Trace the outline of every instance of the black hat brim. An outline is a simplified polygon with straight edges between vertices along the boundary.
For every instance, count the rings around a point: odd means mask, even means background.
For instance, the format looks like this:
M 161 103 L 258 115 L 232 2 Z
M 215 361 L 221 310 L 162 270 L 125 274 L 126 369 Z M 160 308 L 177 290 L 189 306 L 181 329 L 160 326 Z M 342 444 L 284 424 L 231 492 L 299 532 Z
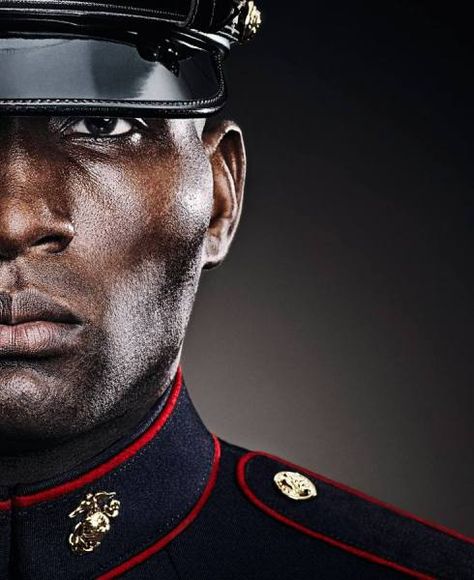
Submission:
M 53 35 L 10 35 L 0 37 L 0 115 L 56 115 L 149 116 L 184 117 L 207 116 L 219 110 L 225 102 L 225 85 L 222 67 L 223 53 L 218 49 L 187 49 L 184 53 L 168 45 L 151 50 L 126 42 L 103 38 Z

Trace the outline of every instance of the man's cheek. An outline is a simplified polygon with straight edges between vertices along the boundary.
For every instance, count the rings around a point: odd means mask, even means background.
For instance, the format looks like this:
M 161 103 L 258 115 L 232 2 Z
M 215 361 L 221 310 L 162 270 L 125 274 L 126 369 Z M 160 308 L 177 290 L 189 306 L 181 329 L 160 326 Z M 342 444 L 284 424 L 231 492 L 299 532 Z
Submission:
M 174 241 L 178 242 L 193 243 L 197 238 L 201 240 L 209 225 L 212 216 L 213 206 L 213 178 L 207 160 L 192 158 L 184 162 L 181 174 L 175 183 L 176 188 L 167 208 L 165 223 L 169 243 Z
M 140 339 L 143 326 L 160 326 L 159 313 L 154 307 L 165 283 L 165 276 L 166 268 L 164 263 L 152 263 L 147 260 L 141 260 L 136 263 L 134 268 L 127 271 L 123 270 L 109 282 L 108 293 L 104 315 L 104 329 L 109 342 L 131 346 Z
M 106 372 L 127 374 L 133 367 L 134 373 L 141 374 L 151 365 L 155 365 L 165 352 L 178 350 L 181 340 L 182 324 L 179 319 L 183 312 L 183 306 L 187 303 L 189 276 L 182 269 L 189 270 L 189 264 L 175 264 L 170 268 L 170 259 L 163 258 L 159 260 L 145 259 L 138 260 L 134 267 L 128 271 L 124 270 L 109 283 L 102 322 L 104 342 L 102 346 L 105 357 Z

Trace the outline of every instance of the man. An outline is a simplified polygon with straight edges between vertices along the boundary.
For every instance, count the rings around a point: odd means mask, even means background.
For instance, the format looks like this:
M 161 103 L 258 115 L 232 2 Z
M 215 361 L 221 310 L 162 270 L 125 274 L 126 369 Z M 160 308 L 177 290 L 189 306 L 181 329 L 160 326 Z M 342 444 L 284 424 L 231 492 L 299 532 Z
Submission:
M 474 576 L 472 540 L 424 522 L 282 460 L 235 447 L 210 434 L 194 411 L 184 386 L 179 361 L 184 336 L 202 269 L 215 266 L 225 258 L 239 221 L 245 180 L 245 155 L 241 132 L 233 122 L 204 123 L 203 118 L 222 108 L 225 98 L 221 61 L 234 42 L 247 40 L 256 32 L 261 18 L 252 1 L 132 2 L 31 2 L 1 2 L 0 73 L 0 250 L 1 254 L 0 287 L 0 578 L 158 578 L 162 579 L 379 578 L 468 578 Z

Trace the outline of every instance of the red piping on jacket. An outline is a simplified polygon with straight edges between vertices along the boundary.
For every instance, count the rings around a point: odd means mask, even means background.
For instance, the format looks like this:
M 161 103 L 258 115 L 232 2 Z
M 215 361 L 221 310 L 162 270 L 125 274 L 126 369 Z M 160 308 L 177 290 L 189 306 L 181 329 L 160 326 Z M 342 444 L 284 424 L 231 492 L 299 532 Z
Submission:
M 303 533 L 367 560 L 396 570 L 421 580 L 435 580 L 435 578 L 426 574 L 407 568 L 401 565 L 366 551 L 344 543 L 331 537 L 308 528 L 286 517 L 268 506 L 257 498 L 247 483 L 245 477 L 245 467 L 252 458 L 262 456 L 276 461 L 296 470 L 362 498 L 370 502 L 388 509 L 396 513 L 423 523 L 420 519 L 404 512 L 344 485 L 288 462 L 270 454 L 259 452 L 250 452 L 240 458 L 237 468 L 237 479 L 243 491 L 250 501 L 265 513 L 283 523 L 298 530 Z M 430 523 L 426 524 L 445 533 L 445 529 Z M 450 530 L 458 538 L 463 536 Z M 465 539 L 472 541 L 469 537 Z
M 30 495 L 14 497 L 12 501 L 13 505 L 19 507 L 28 507 L 46 501 L 51 500 L 76 490 L 88 484 L 105 475 L 129 459 L 153 439 L 165 424 L 175 407 L 182 387 L 182 369 L 178 368 L 172 389 L 164 408 L 153 424 L 139 437 L 127 447 L 117 454 L 102 464 L 96 467 L 77 478 L 54 487 Z
M 6 511 L 11 509 L 11 500 L 3 500 L 5 501 L 0 501 L 0 511 Z
M 216 436 L 213 434 L 214 446 L 214 456 L 209 479 L 202 494 L 197 502 L 188 514 L 174 529 L 147 548 L 121 564 L 101 576 L 96 580 L 110 580 L 119 576 L 134 567 L 142 563 L 158 552 L 187 528 L 196 518 L 206 503 L 216 483 L 219 467 L 221 451 L 220 444 Z
M 377 499 L 353 488 L 311 471 L 273 455 L 263 452 L 250 452 L 245 456 L 250 455 L 246 462 L 254 456 L 263 456 L 281 463 L 300 471 L 344 491 L 361 498 L 369 502 L 389 510 L 405 518 L 411 519 L 435 530 L 446 534 L 463 541 L 474 544 L 474 538 L 464 535 L 457 531 L 427 520 L 421 518 L 390 504 Z

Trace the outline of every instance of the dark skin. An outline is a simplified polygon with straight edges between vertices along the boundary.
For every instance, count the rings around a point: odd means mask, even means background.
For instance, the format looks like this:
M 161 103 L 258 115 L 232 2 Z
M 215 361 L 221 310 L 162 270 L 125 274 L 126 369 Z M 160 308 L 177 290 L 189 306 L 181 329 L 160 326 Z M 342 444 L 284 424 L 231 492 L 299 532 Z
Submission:
M 245 175 L 245 154 L 240 130 L 232 122 L 219 122 L 204 128 L 201 120 L 98 120 L 24 117 L 0 119 L 0 295 L 8 302 L 10 295 L 32 288 L 66 306 L 78 319 L 72 346 L 58 353 L 32 352 L 17 354 L 0 347 L 0 483 L 10 485 L 53 476 L 83 462 L 133 428 L 160 397 L 176 373 L 186 329 L 202 269 L 219 264 L 226 256 L 240 216 Z

